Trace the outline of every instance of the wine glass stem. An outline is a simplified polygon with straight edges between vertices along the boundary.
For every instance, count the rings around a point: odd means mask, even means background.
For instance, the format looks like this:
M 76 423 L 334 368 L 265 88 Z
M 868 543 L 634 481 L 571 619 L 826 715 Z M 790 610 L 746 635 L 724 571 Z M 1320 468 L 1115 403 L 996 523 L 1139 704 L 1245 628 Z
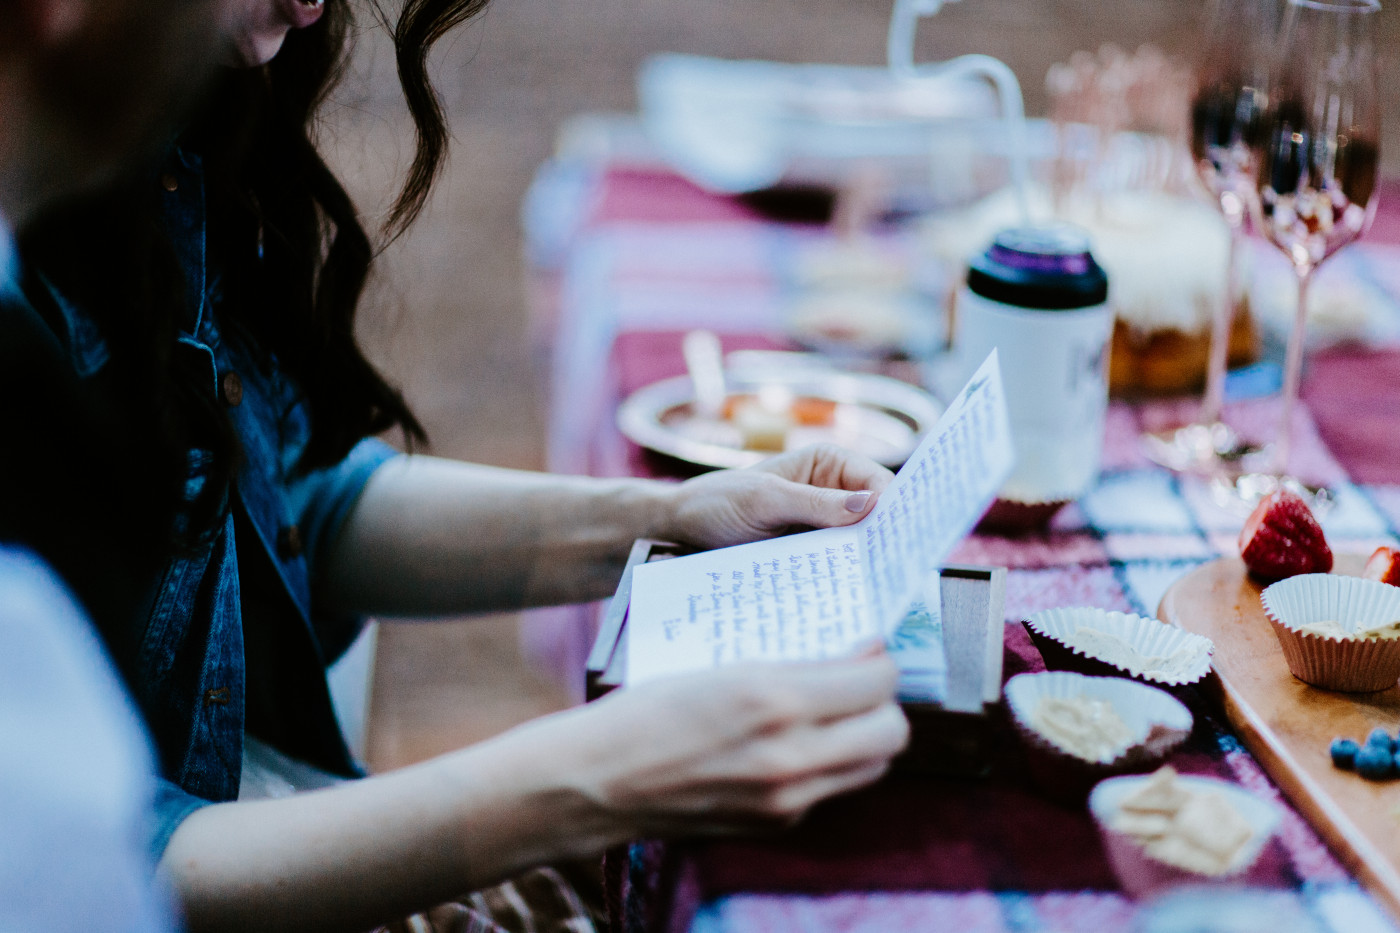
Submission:
M 1242 218 L 1227 212 L 1226 217 L 1230 229 L 1225 286 L 1216 307 L 1212 326 L 1205 392 L 1198 419 L 1199 423 L 1209 426 L 1220 422 L 1223 409 L 1226 372 L 1234 318 L 1237 289 L 1237 265 L 1243 230 Z
M 1280 475 L 1287 474 L 1291 451 L 1293 416 L 1299 393 L 1307 312 L 1307 300 L 1312 268 L 1297 269 L 1298 298 L 1294 324 L 1287 343 L 1282 391 L 1281 417 L 1275 446 L 1274 471 Z

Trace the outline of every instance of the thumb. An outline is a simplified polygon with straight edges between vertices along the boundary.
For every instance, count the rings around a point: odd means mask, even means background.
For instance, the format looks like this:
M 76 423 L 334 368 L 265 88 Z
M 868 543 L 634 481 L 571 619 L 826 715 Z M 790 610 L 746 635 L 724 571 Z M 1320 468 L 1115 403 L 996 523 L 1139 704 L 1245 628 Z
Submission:
M 869 511 L 876 496 L 871 490 L 854 491 L 786 482 L 780 507 L 784 514 L 778 517 L 782 523 L 826 527 L 847 525 L 857 521 Z

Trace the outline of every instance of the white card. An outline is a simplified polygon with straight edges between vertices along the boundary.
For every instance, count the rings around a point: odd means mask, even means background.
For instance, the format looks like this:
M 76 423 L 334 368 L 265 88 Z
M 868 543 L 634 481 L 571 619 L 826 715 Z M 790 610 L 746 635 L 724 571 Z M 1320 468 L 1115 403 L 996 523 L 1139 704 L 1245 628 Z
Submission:
M 958 541 L 973 527 L 1010 473 L 1014 458 L 1000 372 L 994 350 L 910 457 L 868 515 L 856 525 L 819 530 L 641 565 L 634 569 L 628 627 L 627 684 L 744 661 L 814 660 L 839 656 L 877 638 L 888 639 L 917 598 L 937 602 L 938 594 L 924 589 Z

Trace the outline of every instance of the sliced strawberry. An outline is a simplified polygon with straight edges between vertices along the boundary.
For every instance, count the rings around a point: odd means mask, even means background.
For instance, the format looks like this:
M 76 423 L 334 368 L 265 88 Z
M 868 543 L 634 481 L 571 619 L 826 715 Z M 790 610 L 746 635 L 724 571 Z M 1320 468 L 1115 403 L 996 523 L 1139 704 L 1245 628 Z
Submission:
M 1390 547 L 1383 546 L 1377 548 L 1366 563 L 1362 576 L 1366 579 L 1375 580 L 1393 585 L 1400 585 L 1400 551 Z
M 1330 571 L 1334 559 L 1322 530 L 1306 504 L 1297 494 L 1281 488 L 1264 497 L 1244 524 L 1239 541 L 1241 557 L 1252 575 L 1263 581 L 1273 581 L 1298 574 Z

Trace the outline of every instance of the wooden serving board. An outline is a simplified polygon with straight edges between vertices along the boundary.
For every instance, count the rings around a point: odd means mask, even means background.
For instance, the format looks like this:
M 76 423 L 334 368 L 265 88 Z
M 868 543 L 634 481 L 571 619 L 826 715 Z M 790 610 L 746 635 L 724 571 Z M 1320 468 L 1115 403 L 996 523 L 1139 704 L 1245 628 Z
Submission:
M 1400 919 L 1400 780 L 1372 782 L 1332 767 L 1328 748 L 1334 737 L 1353 737 L 1360 743 L 1378 725 L 1394 734 L 1400 725 L 1400 687 L 1364 694 L 1339 693 L 1309 686 L 1292 676 L 1260 601 L 1261 586 L 1249 579 L 1239 558 L 1221 558 L 1182 577 L 1168 590 L 1159 607 L 1158 618 L 1214 640 L 1214 670 L 1205 685 L 1214 692 L 1233 728 L 1299 812 L 1309 820 L 1343 863 Z M 1341 555 L 1334 571 L 1359 575 L 1365 556 Z

